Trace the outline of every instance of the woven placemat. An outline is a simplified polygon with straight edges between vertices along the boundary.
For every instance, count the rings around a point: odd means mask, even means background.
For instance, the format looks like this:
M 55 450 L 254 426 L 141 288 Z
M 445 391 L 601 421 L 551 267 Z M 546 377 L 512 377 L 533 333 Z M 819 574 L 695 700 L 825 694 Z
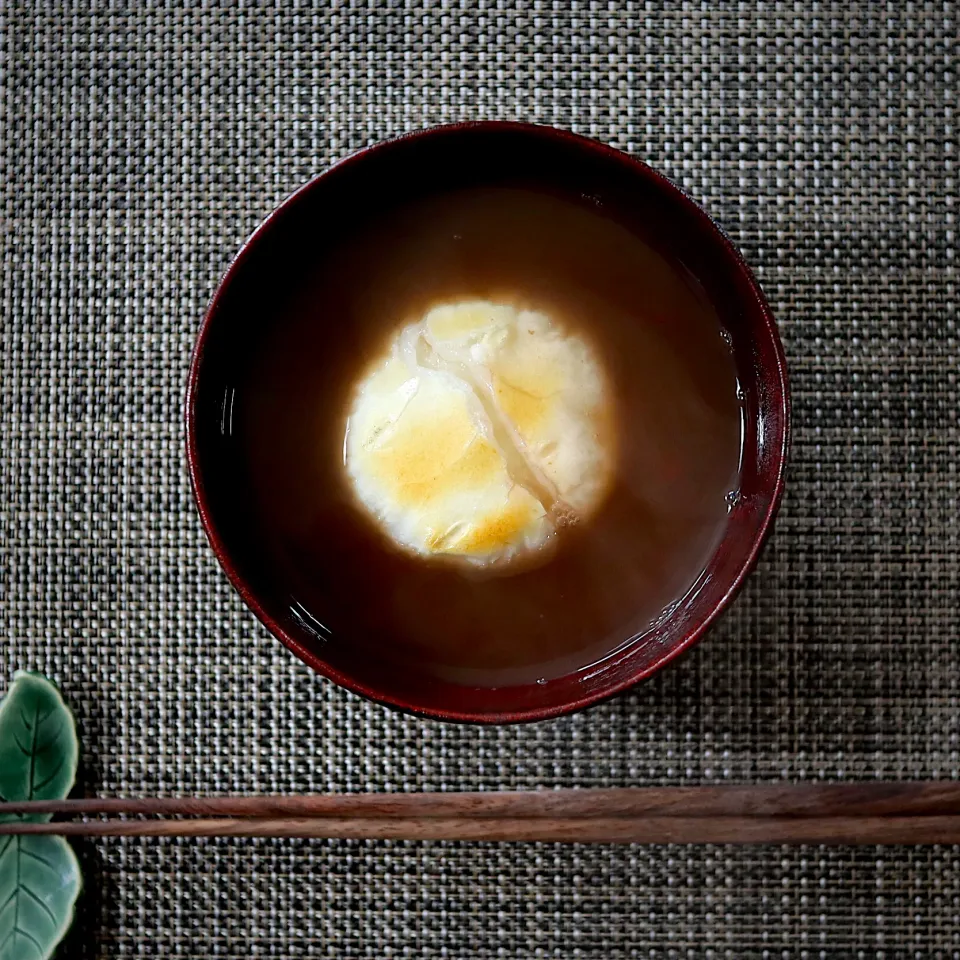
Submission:
M 60 683 L 81 725 L 83 789 L 89 793 L 447 789 L 960 776 L 960 507 L 958 503 L 958 11 L 954 3 L 440 2 L 144 5 L 25 4 L 7 0 L 0 13 L 0 668 L 40 668 Z M 518 118 L 565 126 L 631 151 L 674 178 L 718 218 L 755 267 L 782 327 L 794 385 L 795 442 L 786 505 L 760 568 L 730 614 L 694 653 L 638 690 L 577 717 L 519 728 L 475 729 L 414 720 L 364 702 L 313 675 L 262 629 L 229 588 L 203 538 L 185 478 L 181 403 L 192 338 L 218 277 L 246 234 L 285 194 L 342 154 L 393 133 L 460 118 Z M 91 957 L 517 957 L 960 957 L 960 850 L 953 848 L 568 847 L 289 841 L 110 841 L 80 845 L 88 887 L 65 955 Z

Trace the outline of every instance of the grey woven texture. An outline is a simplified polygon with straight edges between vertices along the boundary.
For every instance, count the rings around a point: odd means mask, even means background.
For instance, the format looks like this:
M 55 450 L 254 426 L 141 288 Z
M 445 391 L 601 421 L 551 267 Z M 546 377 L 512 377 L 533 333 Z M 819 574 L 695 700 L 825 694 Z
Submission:
M 82 790 L 102 793 L 512 788 L 785 780 L 956 778 L 960 773 L 960 588 L 958 264 L 958 11 L 952 3 L 439 3 L 141 6 L 27 5 L 5 0 L 0 22 L 0 669 L 39 668 L 58 680 L 77 715 L 82 739 Z M 344 153 L 394 133 L 461 118 L 518 118 L 561 125 L 625 148 L 670 175 L 708 208 L 753 263 L 781 324 L 793 377 L 795 438 L 787 501 L 762 564 L 730 614 L 694 653 L 638 690 L 579 716 L 527 727 L 481 729 L 422 722 L 367 703 L 314 676 L 261 628 L 227 585 L 200 531 L 184 469 L 181 403 L 192 339 L 218 277 L 247 233 L 285 194 Z M 632 957 L 960 957 L 960 849 L 515 846 L 284 841 L 111 841 L 79 844 L 88 886 L 65 955 L 91 957 L 623 958 Z

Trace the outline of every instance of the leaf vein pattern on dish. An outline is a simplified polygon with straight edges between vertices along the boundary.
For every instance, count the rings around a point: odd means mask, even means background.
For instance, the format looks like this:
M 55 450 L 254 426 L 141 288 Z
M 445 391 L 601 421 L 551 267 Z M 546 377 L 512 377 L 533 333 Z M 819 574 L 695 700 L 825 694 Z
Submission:
M 590 516 L 603 501 L 614 472 L 616 458 L 611 391 L 604 371 L 589 341 L 563 329 L 544 313 L 480 300 L 440 304 L 396 333 L 383 354 L 365 371 L 354 391 L 345 433 L 343 459 L 357 499 L 392 542 L 407 551 L 427 557 L 451 558 L 478 569 L 501 573 L 518 568 L 512 561 L 546 559 L 564 528 Z

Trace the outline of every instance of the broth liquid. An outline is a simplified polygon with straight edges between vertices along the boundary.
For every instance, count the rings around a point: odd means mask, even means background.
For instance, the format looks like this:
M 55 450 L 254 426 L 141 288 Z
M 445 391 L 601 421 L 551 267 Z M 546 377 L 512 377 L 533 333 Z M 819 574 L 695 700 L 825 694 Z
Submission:
M 589 665 L 646 631 L 697 582 L 722 535 L 728 513 L 727 496 L 737 487 L 741 416 L 732 354 L 716 314 L 696 282 L 642 239 L 589 206 L 531 190 L 485 187 L 412 203 L 356 230 L 332 257 L 324 258 L 278 311 L 237 394 L 235 419 L 261 530 L 269 530 L 269 563 L 289 582 L 292 601 L 336 643 L 362 644 L 373 658 L 413 661 L 445 678 L 473 685 L 499 686 L 550 678 Z M 382 352 L 394 329 L 425 314 L 433 305 L 471 299 L 503 302 L 538 310 L 592 340 L 605 367 L 615 401 L 617 464 L 610 492 L 593 516 L 561 534 L 548 562 L 512 573 L 481 576 L 461 565 L 409 555 L 392 546 L 354 499 L 343 464 L 343 441 L 352 388 L 369 363 Z

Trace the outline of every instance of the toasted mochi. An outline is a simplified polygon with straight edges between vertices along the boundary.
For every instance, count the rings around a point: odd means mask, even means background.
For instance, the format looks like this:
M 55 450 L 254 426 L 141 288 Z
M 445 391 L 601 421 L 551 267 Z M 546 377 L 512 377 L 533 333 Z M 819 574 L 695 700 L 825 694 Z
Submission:
M 613 464 L 609 423 L 609 392 L 602 367 L 588 342 L 555 326 L 546 314 L 528 310 L 520 311 L 482 301 L 435 307 L 424 319 L 426 339 L 447 362 L 465 365 L 508 427 L 519 450 L 555 497 L 581 516 L 590 512 L 607 488 Z
M 479 300 L 434 307 L 425 317 L 400 329 L 384 354 L 366 372 L 355 389 L 344 444 L 345 465 L 357 497 L 389 537 L 401 547 L 424 556 L 451 556 L 479 566 L 501 563 L 545 548 L 563 525 L 588 515 L 602 499 L 614 465 L 609 435 L 609 393 L 600 364 L 586 341 L 560 329 L 544 314 Z

